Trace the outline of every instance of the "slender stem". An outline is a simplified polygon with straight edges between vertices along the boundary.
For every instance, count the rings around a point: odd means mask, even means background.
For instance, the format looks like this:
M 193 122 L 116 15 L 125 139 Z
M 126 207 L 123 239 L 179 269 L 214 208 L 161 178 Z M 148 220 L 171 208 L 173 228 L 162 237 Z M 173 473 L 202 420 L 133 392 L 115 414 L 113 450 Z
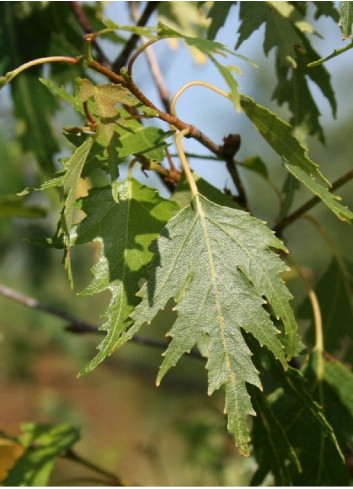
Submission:
M 113 64 L 113 70 L 118 73 L 122 67 L 125 66 L 130 55 L 133 51 L 140 37 L 140 36 L 136 34 L 132 34 L 130 38 L 126 43 L 124 48 L 117 58 Z M 151 15 L 159 5 L 161 1 L 148 1 L 146 6 L 141 16 L 136 25 L 139 26 L 145 26 L 147 23 Z
M 160 39 L 151 39 L 146 42 L 138 49 L 135 52 L 131 57 L 128 64 L 127 69 L 130 76 L 132 76 L 132 71 L 133 65 L 139 55 L 143 52 L 150 46 L 159 40 Z
M 308 68 L 312 68 L 318 66 L 327 61 L 339 55 L 348 50 L 353 48 L 353 40 L 351 43 L 347 45 L 340 49 L 336 49 L 328 56 L 320 59 L 316 61 L 312 62 L 307 65 Z
M 290 215 L 281 220 L 273 229 L 277 234 L 282 233 L 283 229 L 297 220 L 306 213 L 312 208 L 316 205 L 321 202 L 320 198 L 316 196 L 313 197 Z M 339 178 L 334 182 L 329 190 L 332 192 L 346 183 L 352 179 L 353 179 L 353 168 L 345 174 Z
M 69 5 L 73 12 L 77 20 L 83 31 L 87 34 L 93 33 L 93 28 L 84 10 L 78 1 L 68 1 Z M 101 48 L 97 41 L 94 38 L 91 42 L 94 47 L 96 52 L 98 56 L 99 61 L 103 63 L 107 68 L 111 68 L 110 62 Z
M 182 94 L 182 93 L 188 89 L 193 86 L 202 86 L 208 88 L 231 101 L 230 94 L 207 82 L 196 80 L 193 81 L 189 82 L 182 86 L 176 93 L 172 99 L 170 106 L 170 113 L 175 116 L 176 116 L 176 111 L 175 106 L 178 99 Z
M 170 108 L 170 101 L 169 103 L 170 94 L 169 90 L 165 82 L 158 60 L 152 47 L 150 45 L 144 52 L 152 75 L 160 97 L 162 103 L 166 112 L 169 112 Z M 138 22 L 139 16 L 138 7 L 137 9 L 138 2 L 136 1 L 129 2 L 130 12 L 132 19 L 135 23 Z M 141 40 L 145 43 L 149 40 L 142 36 Z
M 247 207 L 247 201 L 245 189 L 239 175 L 238 169 L 235 161 L 233 157 L 234 153 L 229 156 L 223 155 L 223 159 L 225 160 L 227 169 L 232 178 L 234 184 L 238 191 L 239 197 L 239 202 L 242 206 Z M 201 86 L 205 87 L 230 100 L 231 100 L 230 94 L 207 82 L 196 80 L 184 84 L 176 93 L 172 99 L 170 105 L 170 113 L 174 116 L 176 116 L 176 103 L 179 98 L 185 91 L 191 87 L 196 86 Z M 237 150 L 240 144 L 240 138 L 237 134 L 237 139 L 239 143 L 235 151 Z M 218 147 L 218 153 L 222 152 L 223 147 Z M 185 158 L 185 152 L 184 155 Z
M 91 125 L 91 127 L 93 130 L 97 129 L 98 124 L 91 114 L 88 107 L 88 102 L 86 101 L 84 102 L 83 103 L 84 112 L 85 114 L 87 119 Z
M 198 196 L 199 193 L 194 179 L 188 163 L 183 148 L 182 143 L 182 139 L 187 133 L 187 129 L 186 129 L 176 134 L 175 139 L 176 146 L 182 167 L 187 179 L 193 197 Z
M 76 64 L 80 63 L 80 58 L 76 58 L 65 56 L 51 56 L 49 57 L 37 58 L 37 59 L 24 63 L 14 70 L 7 73 L 0 78 L 0 88 L 13 79 L 22 72 L 34 66 L 49 63 L 61 62 L 65 63 Z
M 314 225 L 316 229 L 320 234 L 332 252 L 335 258 L 341 273 L 347 293 L 349 305 L 353 315 L 353 289 L 350 278 L 348 270 L 344 260 L 341 255 L 337 247 L 333 241 L 329 236 L 325 228 L 312 216 L 307 214 L 308 215 L 302 216 L 306 219 L 312 224 Z
M 71 449 L 67 450 L 61 457 L 74 462 L 75 462 L 89 469 L 106 477 L 117 486 L 124 486 L 128 485 L 121 480 L 122 479 L 115 474 L 100 467 L 94 463 L 84 458 Z
M 127 82 L 125 78 L 120 75 L 117 74 L 100 63 L 93 59 L 91 59 L 88 65 L 89 67 L 98 72 L 99 72 L 104 75 L 113 82 L 118 84 L 122 84 L 123 86 L 127 86 Z
M 307 290 L 309 299 L 311 304 L 313 313 L 315 330 L 315 349 L 318 353 L 318 365 L 317 372 L 318 380 L 321 381 L 323 376 L 324 370 L 324 360 L 323 356 L 324 350 L 324 344 L 323 325 L 321 311 L 317 296 L 311 285 L 307 279 L 304 275 L 300 268 L 291 258 L 287 257 L 287 260 L 296 271 L 304 284 Z
M 98 326 L 78 318 L 75 316 L 67 312 L 49 305 L 44 304 L 31 297 L 21 294 L 13 289 L 8 287 L 1 283 L 0 284 L 0 295 L 12 300 L 27 307 L 39 310 L 47 313 L 51 315 L 65 320 L 69 322 L 69 324 L 65 329 L 69 332 L 76 334 L 85 334 L 89 333 L 98 334 L 103 334 L 103 332 L 98 327 Z M 165 350 L 169 346 L 167 342 L 152 339 L 137 335 L 136 335 L 131 338 L 132 342 L 142 345 Z M 197 350 L 192 350 L 189 355 L 196 358 L 203 358 Z

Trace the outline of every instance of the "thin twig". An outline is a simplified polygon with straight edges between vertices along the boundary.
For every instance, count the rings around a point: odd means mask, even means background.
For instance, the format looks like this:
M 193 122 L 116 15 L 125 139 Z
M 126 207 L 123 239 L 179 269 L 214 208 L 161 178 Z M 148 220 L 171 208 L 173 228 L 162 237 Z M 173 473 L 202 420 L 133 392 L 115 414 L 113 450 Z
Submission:
M 85 34 L 93 33 L 93 29 L 91 24 L 87 16 L 82 7 L 78 1 L 68 1 L 69 5 L 73 12 L 78 22 Z M 105 66 L 111 70 L 111 64 L 110 62 L 101 48 L 98 42 L 95 39 L 91 41 L 94 47 L 98 57 L 99 61 Z
M 119 487 L 128 485 L 122 481 L 120 477 L 109 471 L 100 467 L 94 463 L 86 459 L 79 455 L 73 450 L 69 448 L 61 457 L 74 462 L 75 462 L 87 468 L 108 478 L 114 485 Z
M 273 230 L 276 234 L 280 234 L 283 230 L 286 227 L 294 222 L 316 205 L 321 202 L 321 198 L 315 196 L 308 201 L 291 214 L 283 219 L 274 226 Z M 353 168 L 344 175 L 339 178 L 334 182 L 329 190 L 332 192 L 346 183 L 352 179 L 353 179 Z
M 76 334 L 86 334 L 90 333 L 97 334 L 105 334 L 98 326 L 81 319 L 67 312 L 52 306 L 44 304 L 31 297 L 22 294 L 15 290 L 0 283 L 0 295 L 1 295 L 18 303 L 30 308 L 36 309 L 65 320 L 69 322 L 68 326 L 65 327 L 66 331 Z M 166 350 L 169 343 L 138 335 L 134 335 L 131 339 L 132 342 L 145 346 Z M 203 358 L 197 349 L 192 349 L 189 354 L 190 356 L 201 359 Z
M 170 93 L 168 88 L 165 82 L 158 60 L 152 47 L 150 45 L 145 51 L 145 55 L 150 68 L 151 73 L 155 82 L 156 87 L 158 91 L 160 99 L 163 105 L 166 112 L 169 112 L 170 108 Z M 132 19 L 137 23 L 140 17 L 140 15 L 137 6 L 138 2 L 132 0 L 129 4 L 130 11 Z M 148 41 L 143 37 L 141 38 L 144 43 Z
M 132 34 L 130 38 L 126 43 L 124 48 L 117 58 L 114 62 L 112 66 L 113 71 L 119 72 L 121 68 L 125 66 L 130 55 L 135 48 L 140 36 L 136 34 Z M 156 9 L 161 1 L 149 1 L 146 6 L 143 12 L 136 25 L 139 26 L 145 26 L 147 23 L 151 15 Z

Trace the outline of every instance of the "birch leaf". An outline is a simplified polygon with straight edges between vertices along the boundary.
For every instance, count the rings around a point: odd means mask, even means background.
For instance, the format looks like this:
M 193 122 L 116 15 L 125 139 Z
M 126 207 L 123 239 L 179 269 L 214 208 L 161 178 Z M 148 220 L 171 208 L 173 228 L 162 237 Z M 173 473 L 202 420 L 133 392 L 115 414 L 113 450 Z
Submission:
M 152 250 L 156 255 L 150 270 L 148 283 L 144 285 L 139 293 L 142 300 L 133 313 L 134 324 L 122 337 L 118 345 L 124 344 L 145 322 L 150 322 L 172 297 L 175 301 L 178 318 L 168 334 L 172 338 L 159 371 L 158 384 L 169 369 L 176 364 L 183 354 L 208 336 L 207 363 L 209 383 L 209 395 L 224 385 L 226 394 L 225 410 L 228 415 L 228 429 L 234 433 L 237 446 L 243 455 L 249 455 L 249 436 L 246 420 L 248 414 L 255 414 L 245 383 L 253 384 L 261 389 L 258 373 L 251 360 L 251 353 L 242 335 L 242 330 L 251 333 L 261 345 L 266 345 L 280 361 L 286 367 L 284 349 L 276 329 L 264 307 L 265 302 L 272 308 L 273 312 L 284 324 L 289 346 L 288 353 L 292 354 L 296 346 L 295 321 L 289 303 L 290 295 L 279 275 L 286 267 L 276 254 L 269 248 L 284 250 L 284 246 L 265 225 L 245 212 L 217 205 L 198 194 L 192 201 L 191 206 L 185 208 L 169 221 Z

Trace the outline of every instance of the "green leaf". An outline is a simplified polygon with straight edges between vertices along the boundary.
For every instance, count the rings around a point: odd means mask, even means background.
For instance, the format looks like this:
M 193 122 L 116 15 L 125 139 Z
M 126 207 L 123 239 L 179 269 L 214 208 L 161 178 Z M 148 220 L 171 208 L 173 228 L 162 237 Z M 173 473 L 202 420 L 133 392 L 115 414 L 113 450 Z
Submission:
M 301 38 L 297 35 L 301 31 L 313 32 L 312 28 L 308 23 L 304 21 L 302 16 L 290 2 L 261 2 L 240 2 L 240 19 L 242 21 L 238 30 L 239 36 L 235 49 L 238 49 L 243 42 L 256 30 L 265 22 L 266 27 L 264 43 L 264 51 L 266 55 L 276 46 L 278 50 L 278 55 L 281 64 L 289 64 L 295 68 L 296 64 L 295 57 L 296 59 L 295 45 L 301 45 Z
M 346 38 L 352 35 L 353 15 L 353 2 L 351 1 L 341 1 L 339 6 L 339 10 L 340 18 L 338 24 L 341 28 L 342 30 L 343 38 Z
M 289 122 L 295 129 L 295 133 L 299 133 L 302 140 L 308 134 L 316 136 L 324 143 L 324 134 L 321 126 L 319 122 L 320 112 L 309 88 L 308 80 L 313 81 L 319 88 L 330 104 L 332 109 L 333 116 L 336 117 L 337 105 L 334 92 L 331 85 L 331 78 L 324 66 L 317 66 L 314 70 L 307 67 L 310 62 L 317 60 L 319 56 L 302 33 L 298 33 L 301 40 L 301 46 L 296 48 L 296 59 L 297 65 L 296 69 L 290 68 L 281 64 L 279 58 L 277 58 L 277 76 L 279 81 L 273 93 L 272 98 L 278 101 L 279 105 L 287 103 L 292 115 Z
M 84 166 L 94 143 L 94 139 L 89 137 L 85 140 L 83 144 L 76 149 L 72 155 L 66 162 L 67 171 L 63 177 L 62 184 L 65 196 L 65 204 L 61 224 L 62 222 L 62 227 L 68 239 L 68 246 L 69 244 L 69 238 L 72 225 L 74 206 L 76 199 L 77 186 Z
M 198 2 L 194 1 L 184 2 L 170 2 L 161 2 L 158 7 L 158 21 L 163 24 L 182 33 L 184 35 L 195 37 L 202 37 L 208 25 L 208 23 L 204 15 L 200 15 L 200 12 Z
M 320 305 L 326 349 L 329 353 L 334 354 L 342 348 L 342 342 L 346 342 L 349 338 L 353 341 L 353 263 L 349 260 L 337 254 L 333 258 L 328 268 L 318 282 L 315 288 L 315 292 Z M 305 319 L 312 319 L 312 308 L 309 300 L 307 298 L 298 309 L 298 317 Z M 313 325 L 309 331 L 309 336 L 312 341 L 313 333 Z
M 13 69 L 30 60 L 57 54 L 73 56 L 79 55 L 82 38 L 81 34 L 77 31 L 72 10 L 65 2 L 41 2 L 39 7 L 34 9 L 26 8 L 23 2 L 0 2 L 0 58 L 2 62 L 2 68 L 5 72 Z M 23 73 L 10 84 L 15 114 L 19 121 L 21 129 L 19 139 L 24 150 L 33 152 L 45 174 L 53 174 L 54 168 L 53 155 L 59 150 L 50 121 L 54 112 L 58 109 L 58 104 L 52 95 L 38 82 L 38 78 L 42 73 L 42 66 L 36 66 Z M 83 69 L 77 65 L 59 63 L 61 66 L 50 66 L 51 76 L 66 82 L 72 75 L 77 76 Z
M 257 157 L 252 157 L 248 158 L 242 162 L 237 162 L 237 164 L 247 169 L 256 173 L 260 176 L 266 180 L 268 180 L 269 176 L 268 171 L 266 165 L 262 159 L 260 157 L 256 156 Z
M 264 308 L 264 297 L 276 316 L 283 321 L 289 340 L 289 356 L 296 347 L 296 325 L 289 303 L 290 295 L 279 275 L 286 267 L 270 248 L 285 250 L 284 246 L 263 223 L 244 212 L 215 204 L 198 194 L 189 206 L 181 211 L 166 225 L 153 249 L 156 256 L 151 267 L 148 283 L 143 286 L 140 293 L 142 300 L 131 316 L 136 323 L 122 336 L 119 345 L 123 344 L 146 322 L 150 322 L 172 297 L 175 301 L 178 318 L 168 334 L 172 338 L 159 371 L 157 384 L 169 369 L 177 363 L 181 356 L 197 344 L 208 338 L 208 359 L 209 395 L 224 385 L 226 392 L 226 411 L 228 415 L 228 428 L 235 436 L 237 446 L 242 454 L 249 455 L 249 436 L 246 420 L 248 414 L 254 414 L 246 387 L 246 383 L 261 387 L 256 369 L 251 360 L 251 353 L 242 336 L 242 330 L 249 332 L 256 337 L 261 345 L 266 345 L 286 367 L 283 347 L 277 336 L 278 332 Z
M 294 200 L 295 192 L 300 189 L 300 183 L 293 175 L 289 173 L 286 178 L 283 184 L 282 191 L 284 198 L 283 203 L 281 207 L 281 210 L 277 219 L 278 222 L 283 219 L 287 216 L 292 205 Z
M 100 258 L 93 268 L 94 279 L 84 293 L 90 295 L 109 289 L 112 295 L 109 307 L 105 315 L 108 320 L 101 328 L 108 333 L 99 347 L 99 352 L 93 360 L 81 370 L 81 374 L 87 373 L 93 369 L 116 349 L 117 343 L 122 332 L 131 325 L 130 314 L 139 301 L 136 294 L 139 289 L 139 280 L 145 276 L 146 267 L 153 257 L 153 253 L 149 249 L 150 244 L 158 235 L 163 226 L 177 210 L 176 204 L 161 198 L 154 189 L 147 188 L 132 178 L 118 184 L 114 199 L 110 187 L 97 188 L 90 191 L 89 196 L 81 201 L 81 208 L 88 216 L 71 231 L 71 243 L 76 245 L 92 241 L 99 241 L 101 245 Z
M 128 156 L 136 154 L 143 154 L 146 158 L 160 162 L 165 158 L 165 150 L 169 145 L 166 141 L 167 138 L 174 134 L 174 131 L 164 131 L 156 127 L 146 127 L 135 121 L 129 121 L 128 127 L 116 126 L 115 130 L 119 136 L 119 144 L 117 148 L 117 151 L 119 158 L 125 158 Z
M 273 149 L 282 159 L 287 170 L 298 180 L 302 183 L 313 193 L 318 196 L 326 206 L 342 220 L 347 221 L 352 221 L 353 217 L 353 213 L 338 202 L 339 198 L 315 180 L 315 177 L 319 178 L 323 183 L 329 183 L 321 173 L 318 165 L 308 158 L 306 149 L 292 134 L 292 127 L 268 109 L 258 104 L 248 96 L 241 95 L 241 104 L 244 111 L 260 133 Z
M 138 99 L 130 93 L 130 91 L 124 87 L 113 83 L 99 86 L 93 84 L 90 80 L 77 78 L 77 81 L 79 85 L 79 89 L 78 98 L 81 103 L 88 101 L 89 99 L 93 99 L 92 110 L 93 114 L 104 119 L 112 119 L 116 117 L 119 112 L 116 106 L 118 103 L 136 107 L 139 103 Z
M 324 359 L 324 373 L 323 377 L 325 402 L 325 413 L 332 426 L 341 445 L 345 450 L 347 443 L 353 444 L 353 374 L 341 362 Z
M 306 149 L 292 134 L 293 128 L 287 123 L 280 118 L 273 112 L 257 103 L 249 97 L 241 94 L 241 106 L 247 116 L 255 126 L 262 136 L 279 156 L 286 159 L 296 166 L 304 170 L 308 175 L 312 175 L 317 177 L 325 183 L 329 183 L 321 173 L 318 165 L 308 158 Z
M 65 424 L 55 426 L 49 425 L 24 424 L 22 427 L 24 433 L 18 440 L 26 449 L 25 453 L 18 461 L 15 466 L 10 472 L 4 484 L 8 486 L 47 486 L 49 481 L 50 475 L 54 467 L 56 457 L 63 453 L 79 440 L 79 431 L 76 427 Z
M 229 1 L 225 2 L 214 2 L 210 10 L 207 15 L 207 18 L 211 18 L 212 20 L 207 32 L 207 36 L 209 40 L 214 40 L 216 36 L 218 31 L 224 24 L 229 14 L 231 7 L 236 4 L 236 2 Z
M 285 373 L 269 354 L 256 355 L 254 357 L 258 369 L 262 371 L 261 378 L 266 390 L 270 390 L 267 406 L 263 406 L 265 418 L 262 413 L 254 420 L 253 441 L 255 454 L 259 467 L 252 480 L 252 485 L 261 485 L 268 474 L 272 473 L 275 478 L 275 485 L 332 485 L 335 480 L 341 485 L 347 481 L 347 471 L 339 442 L 336 436 L 337 432 L 328 415 L 327 407 L 330 403 L 330 397 L 318 387 L 320 380 L 316 371 L 312 368 L 302 373 L 290 366 Z M 247 338 L 248 345 L 254 343 Z M 256 353 L 256 346 L 252 348 Z
M 334 5 L 336 3 L 332 1 L 315 1 L 313 2 L 316 8 L 315 16 L 315 20 L 319 18 L 323 15 L 327 17 L 331 17 L 334 21 L 338 22 L 339 18 L 339 14 L 337 10 Z
M 199 192 L 209 200 L 217 204 L 228 207 L 238 209 L 242 208 L 228 195 L 224 193 L 212 185 L 195 172 L 193 172 L 193 176 L 198 188 Z M 183 172 L 171 199 L 178 204 L 179 208 L 181 209 L 189 205 L 192 199 L 190 188 L 184 173 Z
M 236 56 L 248 62 L 254 66 L 257 66 L 251 60 L 232 51 L 222 44 L 218 42 L 213 41 L 199 37 L 193 37 L 185 35 L 166 25 L 160 22 L 156 28 L 138 28 L 121 26 L 109 23 L 109 25 L 117 29 L 129 30 L 140 35 L 146 35 L 146 37 L 160 39 L 175 38 L 184 40 L 186 44 L 198 50 L 211 60 L 217 68 L 231 90 L 232 98 L 234 105 L 238 111 L 240 107 L 239 102 L 238 84 L 234 77 L 232 72 L 236 71 L 235 66 L 224 66 L 217 61 L 214 55 L 220 55 L 226 58 L 229 54 L 235 56 Z
M 353 213 L 349 209 L 338 202 L 341 198 L 331 192 L 325 187 L 323 186 L 312 177 L 308 175 L 306 171 L 292 163 L 292 161 L 288 161 L 283 157 L 284 164 L 287 169 L 296 179 L 302 183 L 326 205 L 340 220 L 348 222 L 353 222 Z
M 162 38 L 182 38 L 188 45 L 196 48 L 211 60 L 217 68 L 231 90 L 232 99 L 236 109 L 239 110 L 240 106 L 240 101 L 237 82 L 233 76 L 234 67 L 230 66 L 225 66 L 218 62 L 213 54 L 221 55 L 226 58 L 228 54 L 239 57 L 253 64 L 249 59 L 239 55 L 237 53 L 233 52 L 227 48 L 221 43 L 198 37 L 192 37 L 183 35 L 167 26 L 159 22 L 158 29 L 158 35 Z
M 50 80 L 45 79 L 43 78 L 39 78 L 39 81 L 52 92 L 71 105 L 75 110 L 81 114 L 84 114 L 82 103 L 78 98 L 78 97 L 73 95 L 66 90 L 63 86 L 60 87 Z
M 252 481 L 252 485 L 259 486 L 269 471 L 273 473 L 277 485 L 284 486 L 292 486 L 293 484 L 291 471 L 288 465 L 288 460 L 300 473 L 301 467 L 297 455 L 286 434 L 285 429 L 278 420 L 276 415 L 272 410 L 270 404 L 264 395 L 259 393 L 257 389 L 251 388 L 254 408 L 258 414 L 258 418 L 254 424 L 254 454 L 258 463 L 259 467 Z M 256 441 L 259 437 L 260 442 Z

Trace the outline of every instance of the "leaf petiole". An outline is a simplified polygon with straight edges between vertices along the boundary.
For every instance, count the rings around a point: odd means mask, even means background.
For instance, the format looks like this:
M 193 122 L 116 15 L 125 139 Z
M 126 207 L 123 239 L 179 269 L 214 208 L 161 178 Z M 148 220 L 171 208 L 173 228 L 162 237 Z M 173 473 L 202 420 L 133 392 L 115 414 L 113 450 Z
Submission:
M 340 49 L 336 49 L 329 55 L 316 61 L 312 62 L 307 65 L 308 68 L 312 68 L 318 66 L 331 59 L 339 55 L 348 50 L 353 48 L 353 39 L 352 42 L 349 44 Z
M 63 56 L 51 56 L 49 57 L 37 58 L 37 59 L 27 62 L 19 66 L 19 67 L 12 71 L 7 72 L 4 76 L 0 77 L 0 89 L 22 72 L 34 66 L 48 63 L 61 62 L 67 63 L 76 64 L 80 63 L 82 58 L 80 57 L 75 58 L 71 57 Z

